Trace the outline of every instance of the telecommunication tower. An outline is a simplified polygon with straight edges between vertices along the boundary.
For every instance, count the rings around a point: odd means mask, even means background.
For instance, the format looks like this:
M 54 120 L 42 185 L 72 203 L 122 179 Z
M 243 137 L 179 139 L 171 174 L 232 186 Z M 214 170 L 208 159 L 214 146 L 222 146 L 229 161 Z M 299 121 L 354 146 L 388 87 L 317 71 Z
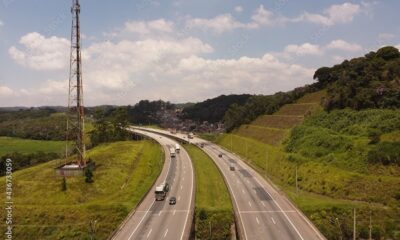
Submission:
M 81 49 L 80 26 L 80 7 L 79 0 L 73 0 L 71 9 L 72 17 L 71 42 L 70 57 L 69 89 L 68 96 L 67 128 L 66 138 L 67 142 L 66 153 L 66 160 L 71 153 L 76 153 L 77 157 L 75 162 L 81 167 L 86 167 L 85 153 L 84 132 L 84 112 L 83 95 L 82 72 Z M 68 141 L 74 141 L 73 148 L 72 150 L 68 149 Z

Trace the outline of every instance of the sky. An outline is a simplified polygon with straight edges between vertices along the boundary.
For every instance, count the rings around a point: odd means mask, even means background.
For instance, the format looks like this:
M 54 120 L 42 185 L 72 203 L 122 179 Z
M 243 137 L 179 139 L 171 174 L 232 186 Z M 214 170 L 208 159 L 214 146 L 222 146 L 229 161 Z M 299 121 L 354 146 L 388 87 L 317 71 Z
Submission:
M 117 1 L 95 0 L 81 0 L 81 16 L 84 98 L 85 105 L 90 106 L 105 104 L 120 105 L 132 105 L 143 99 L 156 100 L 161 99 L 177 103 L 200 101 L 224 94 L 272 94 L 278 91 L 285 91 L 314 82 L 313 75 L 316 69 L 323 66 L 332 66 L 352 57 L 358 57 L 387 45 L 400 47 L 400 16 L 398 12 L 400 1 L 396 0 L 313 1 L 309 0 L 208 0 L 121 0 Z M 67 105 L 71 19 L 70 8 L 73 0 L 0 0 L 0 107 L 11 106 L 34 106 Z

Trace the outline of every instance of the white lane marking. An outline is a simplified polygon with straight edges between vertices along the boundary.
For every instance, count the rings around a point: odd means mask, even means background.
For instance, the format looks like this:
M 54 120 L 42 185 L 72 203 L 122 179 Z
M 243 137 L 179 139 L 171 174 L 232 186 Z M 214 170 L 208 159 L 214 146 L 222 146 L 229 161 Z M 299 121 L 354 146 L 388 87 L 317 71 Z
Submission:
M 245 192 L 243 188 L 242 191 L 243 195 Z
M 133 235 L 137 230 L 143 221 L 146 217 L 148 213 L 147 211 L 140 221 L 136 227 L 132 232 L 129 237 L 128 240 L 132 240 L 131 239 Z M 171 161 L 169 161 L 169 165 L 167 173 L 164 179 L 165 182 L 169 174 L 171 167 Z M 155 200 L 153 200 L 153 201 L 149 208 L 148 209 L 149 212 L 150 210 L 153 206 L 155 202 Z M 164 145 L 160 142 L 159 141 L 160 145 L 162 145 L 162 146 Z
M 289 213 L 293 213 L 297 212 L 292 210 L 288 211 L 281 211 L 277 210 L 279 211 L 240 211 L 240 213 L 250 213 L 248 214 L 253 213 L 281 213 L 285 212 Z
M 162 211 L 160 211 L 158 215 L 159 217 L 161 215 Z
M 184 151 L 186 156 L 187 156 L 187 159 L 189 159 L 188 164 L 190 165 L 191 171 L 191 189 L 190 200 L 188 204 L 188 209 L 190 209 L 190 208 L 192 201 L 193 193 L 194 189 L 193 184 L 194 186 L 194 174 L 193 167 L 191 162 L 190 157 L 186 151 Z M 184 236 L 185 230 L 187 226 L 188 219 L 190 211 L 188 211 L 187 216 L 186 214 L 185 225 L 184 227 L 181 235 L 180 240 L 182 240 Z
M 264 207 L 266 206 L 264 202 L 262 200 L 261 202 Z
M 281 211 L 284 215 L 287 220 L 293 228 L 300 238 L 302 240 L 304 240 L 303 236 L 300 233 L 296 227 L 290 219 L 286 213 L 276 201 L 268 192 L 264 187 L 258 179 L 256 174 L 255 176 L 255 179 L 260 186 L 269 194 L 272 200 L 275 204 Z
M 176 211 L 175 209 L 173 212 L 173 217 L 175 215 Z
M 164 234 L 164 238 L 165 238 L 168 232 L 168 229 L 167 229 Z
M 258 217 L 256 217 L 257 224 L 260 224 Z
M 180 188 L 182 191 L 183 186 L 181 184 Z
M 250 184 L 250 182 L 248 179 L 245 181 L 248 181 L 246 182 Z
M 271 219 L 274 224 L 275 226 L 276 224 L 276 223 L 273 217 L 271 217 Z
M 238 183 L 240 183 L 238 179 L 237 182 Z
M 183 176 L 182 181 L 184 181 L 184 177 Z
M 250 200 L 248 203 L 250 207 L 252 207 L 251 202 L 250 204 Z
M 147 211 L 138 224 L 134 230 L 130 235 L 128 239 L 129 240 L 131 239 L 133 235 L 139 227 L 140 225 L 143 221 L 147 215 L 149 211 Z M 154 199 L 149 209 L 151 209 L 155 202 L 155 201 Z
M 152 230 L 151 228 L 147 235 L 147 239 L 148 239 L 152 231 Z
M 181 197 L 179 195 L 178 200 L 179 202 L 181 198 Z

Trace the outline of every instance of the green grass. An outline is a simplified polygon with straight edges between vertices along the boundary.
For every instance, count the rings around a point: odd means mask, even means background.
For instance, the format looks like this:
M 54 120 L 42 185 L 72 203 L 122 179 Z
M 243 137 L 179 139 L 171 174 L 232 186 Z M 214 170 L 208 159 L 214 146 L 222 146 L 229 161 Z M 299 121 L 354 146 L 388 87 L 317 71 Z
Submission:
M 262 115 L 255 120 L 251 123 L 250 124 L 252 125 L 271 128 L 275 128 L 288 129 L 300 124 L 305 119 L 301 116 L 292 116 L 272 115 Z
M 283 140 L 287 137 L 288 133 L 288 130 L 284 129 L 274 128 L 268 128 L 259 126 L 251 125 L 243 125 L 233 132 L 234 134 L 243 136 L 247 136 L 267 144 L 273 145 L 277 145 L 281 144 Z
M 0 156 L 11 153 L 16 152 L 27 154 L 41 151 L 47 153 L 53 152 L 58 154 L 62 154 L 65 149 L 65 141 L 55 141 L 33 140 L 25 139 L 9 137 L 0 137 Z
M 334 239 L 334 226 L 330 228 L 330 221 L 336 218 L 345 219 L 351 217 L 349 209 L 356 207 L 364 212 L 364 215 L 373 208 L 375 220 L 379 222 L 374 225 L 382 236 L 393 237 L 397 228 L 393 227 L 393 223 L 400 223 L 399 201 L 395 198 L 400 192 L 400 177 L 361 174 L 344 170 L 325 163 L 294 158 L 283 151 L 282 147 L 271 146 L 250 138 L 229 134 L 217 137 L 216 142 L 229 150 L 232 148 L 234 152 L 241 156 L 246 162 L 261 174 L 271 180 L 281 188 L 296 204 L 319 228 L 329 239 Z M 294 188 L 295 184 L 295 174 L 296 164 L 298 168 L 300 195 L 296 196 Z M 351 223 L 343 222 L 343 227 L 351 226 Z M 351 237 L 351 229 L 344 230 Z M 360 227 L 365 227 L 367 223 L 363 223 Z
M 195 206 L 196 210 L 195 214 L 196 218 L 196 237 L 199 239 L 209 239 L 209 221 L 212 225 L 213 239 L 230 239 L 230 229 L 234 221 L 232 204 L 227 187 L 222 176 L 214 162 L 200 149 L 192 145 L 185 145 L 185 147 L 192 159 L 195 171 L 196 181 L 196 197 Z
M 159 146 L 151 141 L 142 141 L 138 142 L 126 141 L 101 145 L 90 150 L 87 154 L 98 165 L 94 173 L 94 182 L 90 184 L 84 182 L 84 177 L 67 178 L 67 192 L 61 191 L 62 179 L 55 175 L 54 168 L 62 161 L 56 160 L 18 171 L 13 174 L 14 195 L 13 199 L 14 203 L 14 239 L 90 239 L 89 227 L 92 220 L 97 220 L 96 231 L 95 235 L 96 239 L 106 239 L 119 225 L 127 215 L 138 203 L 151 186 L 161 171 L 163 163 L 163 155 Z M 4 177 L 0 179 L 0 201 L 4 202 L 5 179 Z M 0 211 L 0 217 L 4 219 L 4 211 Z M 5 225 L 1 225 L 2 232 Z

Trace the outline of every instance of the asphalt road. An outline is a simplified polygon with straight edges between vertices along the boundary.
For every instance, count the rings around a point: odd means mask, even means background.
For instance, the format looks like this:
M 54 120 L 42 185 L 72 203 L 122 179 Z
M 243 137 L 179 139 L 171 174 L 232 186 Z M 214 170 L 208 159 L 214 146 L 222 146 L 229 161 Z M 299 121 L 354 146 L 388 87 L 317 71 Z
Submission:
M 138 130 L 134 131 L 154 139 L 162 145 L 165 153 L 165 163 L 162 171 L 156 182 L 156 184 L 136 209 L 129 216 L 121 227 L 112 239 L 119 240 L 137 240 L 141 239 L 168 240 L 178 240 L 189 239 L 190 232 L 194 209 L 194 174 L 191 161 L 186 151 L 182 147 L 180 152 L 176 157 L 171 159 L 169 152 L 169 148 L 175 146 L 176 142 L 168 138 L 156 134 Z M 155 201 L 155 187 L 165 181 L 170 184 L 170 188 L 165 201 Z M 176 197 L 176 205 L 169 205 L 169 198 L 173 196 Z
M 236 155 L 229 152 L 216 145 L 199 138 L 188 139 L 186 135 L 180 134 L 170 134 L 167 130 L 151 130 L 156 131 L 183 139 L 188 140 L 192 143 L 197 144 L 204 143 L 203 149 L 215 162 L 222 172 L 225 178 L 230 192 L 234 202 L 236 215 L 239 220 L 238 227 L 243 239 L 254 240 L 277 239 L 284 240 L 288 239 L 303 240 L 326 239 L 316 228 L 287 198 L 286 196 L 279 192 L 268 182 L 249 166 L 243 162 L 241 158 Z M 236 169 L 233 171 L 229 168 L 232 166 Z M 218 156 L 222 152 L 222 157 Z

